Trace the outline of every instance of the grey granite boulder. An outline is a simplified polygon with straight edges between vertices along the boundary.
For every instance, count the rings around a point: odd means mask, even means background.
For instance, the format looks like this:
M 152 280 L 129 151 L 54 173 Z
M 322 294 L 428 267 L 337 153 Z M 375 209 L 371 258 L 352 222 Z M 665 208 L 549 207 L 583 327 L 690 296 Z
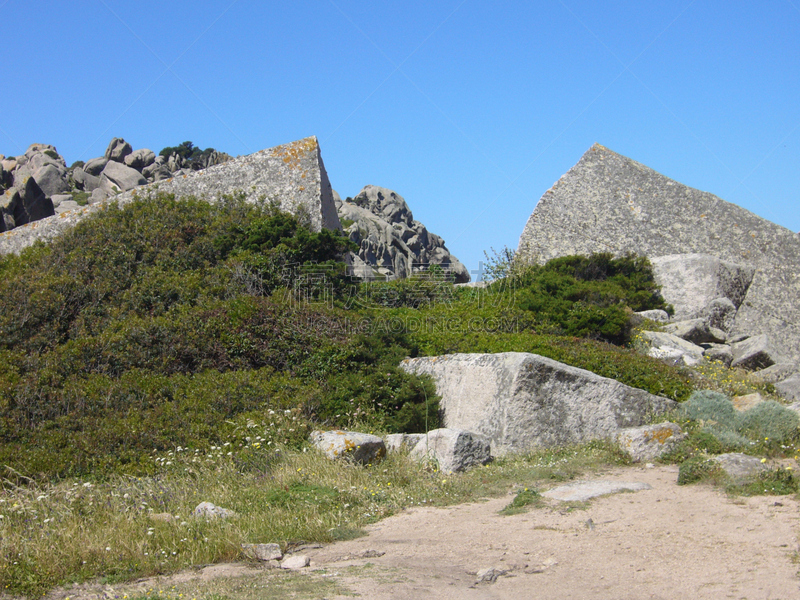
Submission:
M 433 266 L 438 266 L 453 277 L 456 283 L 467 283 L 470 278 L 468 271 L 447 249 L 440 237 L 428 231 L 423 224 L 415 220 L 405 200 L 394 191 L 377 186 L 367 185 L 355 198 L 335 201 L 339 219 L 345 225 L 344 230 L 351 240 L 360 245 L 354 265 L 354 274 L 365 279 L 378 278 L 405 278 L 416 272 L 424 271 Z
M 279 544 L 275 543 L 257 544 L 242 543 L 241 545 L 244 555 L 250 558 L 261 561 L 279 560 L 283 558 L 283 553 Z
M 768 470 L 768 466 L 758 458 L 740 453 L 728 453 L 714 456 L 710 459 L 718 464 L 726 475 L 730 478 L 736 480 L 742 480 L 751 479 L 758 476 L 759 473 Z
M 635 492 L 653 489 L 649 484 L 641 482 L 629 482 L 598 480 L 591 481 L 579 481 L 553 488 L 542 493 L 542 496 L 566 502 L 584 502 L 597 497 L 623 492 Z
M 800 374 L 800 365 L 793 362 L 780 362 L 752 374 L 751 377 L 763 383 L 776 383 L 798 374 Z
M 730 366 L 755 371 L 769 367 L 777 362 L 774 358 L 775 352 L 767 335 L 759 335 L 731 345 L 733 360 Z
M 102 173 L 107 179 L 121 191 L 127 191 L 143 185 L 147 183 L 147 181 L 140 172 L 120 162 L 109 161 L 105 167 Z
M 155 154 L 152 150 L 146 149 L 141 149 L 130 152 L 131 153 L 124 157 L 124 164 L 129 167 L 141 171 L 146 167 L 152 165 L 155 160 Z
M 196 517 L 203 517 L 207 519 L 226 519 L 235 516 L 235 511 L 217 506 L 210 502 L 204 501 L 197 505 L 192 514 Z
M 386 456 L 386 447 L 384 442 L 380 437 L 370 434 L 337 430 L 312 432 L 310 438 L 313 445 L 323 451 L 329 459 L 348 459 L 359 464 L 367 464 L 379 462 Z
M 19 181 L 19 187 L 13 187 L 4 191 L 0 198 L 0 216 L 4 217 L 0 221 L 0 232 L 4 229 L 10 229 L 6 224 L 13 223 L 14 231 L 7 231 L 0 239 L 0 245 L 4 237 L 12 235 L 22 226 L 55 214 L 54 208 L 51 199 L 46 196 L 32 176 Z
M 724 366 L 729 367 L 733 360 L 733 354 L 730 346 L 726 344 L 709 344 L 703 352 L 703 356 L 706 360 L 714 362 L 722 363 Z
M 490 441 L 493 454 L 584 442 L 594 439 L 614 439 L 622 428 L 640 426 L 656 414 L 662 413 L 677 405 L 673 401 L 620 383 L 614 380 L 534 354 L 515 352 L 493 354 L 459 354 L 403 360 L 401 369 L 421 375 L 429 375 L 435 380 L 445 427 L 475 432 Z
M 475 466 L 487 464 L 492 460 L 490 445 L 488 441 L 468 431 L 446 428 L 441 428 L 429 432 L 421 438 L 411 451 L 409 456 L 418 460 L 432 459 L 436 462 L 439 470 L 446 473 L 460 472 Z
M 731 333 L 766 334 L 775 341 L 780 340 L 782 353 L 796 362 L 800 359 L 800 242 L 800 235 L 708 193 L 678 183 L 641 164 L 596 144 L 564 175 L 539 200 L 521 235 L 517 255 L 518 259 L 540 263 L 559 256 L 603 251 L 621 255 L 629 251 L 652 258 L 678 254 L 701 253 L 752 270 L 754 274 L 744 300 L 739 306 Z
M 709 323 L 710 327 L 721 330 L 726 333 L 730 332 L 734 325 L 737 308 L 729 298 L 716 298 L 710 302 L 700 311 L 699 316 Z
M 122 138 L 113 138 L 109 144 L 103 157 L 111 161 L 118 162 L 122 162 L 124 158 L 133 152 L 131 145 Z
M 98 177 L 102 172 L 105 167 L 108 163 L 109 159 L 103 157 L 99 158 L 91 159 L 84 164 L 83 169 L 88 174 Z
M 48 197 L 68 191 L 70 186 L 63 172 L 51 164 L 46 164 L 34 171 L 33 176 L 43 193 Z
M 678 443 L 687 437 L 676 423 L 664 422 L 659 424 L 624 429 L 618 434 L 617 441 L 622 449 L 629 454 L 634 462 L 648 461 L 658 458 L 675 448 Z

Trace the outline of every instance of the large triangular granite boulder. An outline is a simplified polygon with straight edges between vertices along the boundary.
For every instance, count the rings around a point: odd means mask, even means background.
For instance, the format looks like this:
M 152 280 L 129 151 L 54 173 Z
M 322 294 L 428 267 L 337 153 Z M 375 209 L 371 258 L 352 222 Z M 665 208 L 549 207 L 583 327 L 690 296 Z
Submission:
M 200 171 L 192 172 L 129 191 L 111 198 L 121 204 L 131 201 L 137 195 L 159 192 L 173 193 L 178 197 L 191 195 L 210 201 L 217 201 L 222 195 L 242 192 L 250 201 L 273 200 L 279 202 L 282 209 L 303 216 L 313 230 L 318 231 L 323 228 L 340 229 L 330 183 L 323 164 L 317 139 L 313 136 L 292 143 L 268 149 L 212 166 Z M 93 212 L 102 208 L 104 204 L 100 203 L 46 218 L 0 234 L 0 254 L 17 253 L 38 240 L 49 241 Z
M 753 280 L 736 315 L 731 334 L 764 335 L 779 343 L 789 359 L 800 360 L 800 235 L 708 193 L 678 183 L 641 164 L 596 144 L 541 198 L 526 225 L 520 239 L 518 253 L 519 259 L 541 263 L 558 256 L 606 251 L 618 254 L 633 252 L 653 258 L 678 254 L 699 253 L 754 269 Z
M 411 373 L 431 375 L 435 382 L 445 427 L 470 431 L 479 434 L 490 441 L 493 454 L 584 442 L 595 439 L 615 439 L 623 428 L 641 426 L 654 416 L 677 406 L 674 401 L 623 384 L 614 380 L 534 354 L 517 352 L 492 354 L 457 354 L 403 360 L 401 368 Z

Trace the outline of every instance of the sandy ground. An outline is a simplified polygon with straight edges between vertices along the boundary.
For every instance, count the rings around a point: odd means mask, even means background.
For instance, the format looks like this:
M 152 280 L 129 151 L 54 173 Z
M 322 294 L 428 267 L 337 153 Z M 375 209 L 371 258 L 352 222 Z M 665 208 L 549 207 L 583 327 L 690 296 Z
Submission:
M 653 489 L 598 497 L 574 509 L 553 499 L 523 514 L 503 517 L 497 513 L 511 501 L 512 496 L 446 508 L 413 508 L 369 527 L 367 537 L 300 551 L 311 558 L 311 567 L 300 572 L 311 578 L 332 578 L 342 589 L 372 600 L 465 599 L 593 599 L 626 600 L 663 599 L 707 599 L 788 600 L 800 598 L 799 552 L 800 504 L 792 497 L 732 498 L 710 486 L 677 486 L 677 466 L 616 468 L 589 474 L 583 478 L 648 483 Z M 111 587 L 88 584 L 48 594 L 48 600 L 114 598 L 152 588 L 212 580 L 261 581 L 271 573 L 251 564 L 226 564 L 186 572 L 164 578 Z M 477 574 L 489 568 L 500 574 L 493 582 L 477 582 Z M 333 600 L 352 596 L 312 595 L 303 597 Z M 238 593 L 224 594 L 235 599 Z
M 548 507 L 513 516 L 500 516 L 497 512 L 510 502 L 510 497 L 448 508 L 414 508 L 369 527 L 369 536 L 305 552 L 312 558 L 312 568 L 323 568 L 363 598 L 395 600 L 429 598 L 454 599 L 581 598 L 604 599 L 800 599 L 799 565 L 794 563 L 800 531 L 799 503 L 788 497 L 729 498 L 721 491 L 705 486 L 676 486 L 677 466 L 649 468 L 627 468 L 592 474 L 600 479 L 648 482 L 653 489 L 592 499 L 584 509 L 567 510 L 558 501 L 548 501 Z M 476 583 L 476 573 L 488 568 L 508 572 L 493 583 Z

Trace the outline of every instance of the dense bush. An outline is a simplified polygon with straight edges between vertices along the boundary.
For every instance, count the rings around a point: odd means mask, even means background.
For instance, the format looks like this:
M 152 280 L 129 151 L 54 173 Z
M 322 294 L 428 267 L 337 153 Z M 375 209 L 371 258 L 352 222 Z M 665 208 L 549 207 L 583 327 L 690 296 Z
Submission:
M 459 352 L 531 351 L 681 401 L 692 391 L 684 373 L 603 340 L 622 341 L 631 310 L 658 306 L 648 264 L 639 258 L 571 257 L 515 275 L 484 290 L 455 288 L 446 274 L 435 269 L 403 281 L 359 284 L 347 277 L 341 259 L 354 244 L 333 231 L 312 232 L 301 218 L 282 213 L 272 204 L 251 205 L 232 196 L 213 204 L 161 194 L 97 213 L 48 246 L 38 245 L 17 256 L 0 257 L 0 463 L 33 477 L 150 472 L 154 454 L 178 447 L 203 448 L 239 440 L 231 452 L 241 465 L 253 466 L 247 454 L 257 429 L 260 441 L 292 445 L 303 444 L 311 427 L 353 427 L 375 430 L 419 432 L 439 426 L 438 400 L 432 380 L 405 373 L 397 367 L 404 357 Z M 291 422 L 278 437 L 268 415 L 291 410 Z

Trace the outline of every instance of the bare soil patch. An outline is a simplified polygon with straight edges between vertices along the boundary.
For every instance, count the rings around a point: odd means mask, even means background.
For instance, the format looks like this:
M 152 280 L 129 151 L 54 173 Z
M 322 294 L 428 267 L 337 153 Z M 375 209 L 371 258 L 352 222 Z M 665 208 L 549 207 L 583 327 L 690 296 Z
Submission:
M 261 588 L 255 597 L 267 598 L 270 587 L 281 590 L 281 597 L 340 599 L 355 595 L 376 600 L 445 599 L 580 598 L 626 600 L 691 598 L 696 599 L 790 599 L 800 597 L 799 563 L 800 506 L 794 497 L 761 496 L 749 498 L 729 497 L 722 490 L 702 485 L 677 487 L 677 466 L 615 468 L 586 474 L 583 478 L 643 482 L 653 489 L 600 497 L 584 503 L 566 503 L 552 500 L 523 514 L 503 516 L 497 513 L 510 502 L 512 496 L 444 508 L 414 508 L 370 526 L 366 537 L 301 551 L 312 558 L 311 567 L 298 576 L 248 565 L 222 565 L 122 586 L 87 585 L 53 592 L 49 597 L 82 600 L 140 594 L 149 589 L 171 589 L 201 597 L 215 579 L 214 594 L 235 598 L 253 598 L 244 588 Z M 499 574 L 494 582 L 477 583 L 477 573 L 491 567 Z M 328 585 L 301 585 L 303 581 L 324 583 Z

